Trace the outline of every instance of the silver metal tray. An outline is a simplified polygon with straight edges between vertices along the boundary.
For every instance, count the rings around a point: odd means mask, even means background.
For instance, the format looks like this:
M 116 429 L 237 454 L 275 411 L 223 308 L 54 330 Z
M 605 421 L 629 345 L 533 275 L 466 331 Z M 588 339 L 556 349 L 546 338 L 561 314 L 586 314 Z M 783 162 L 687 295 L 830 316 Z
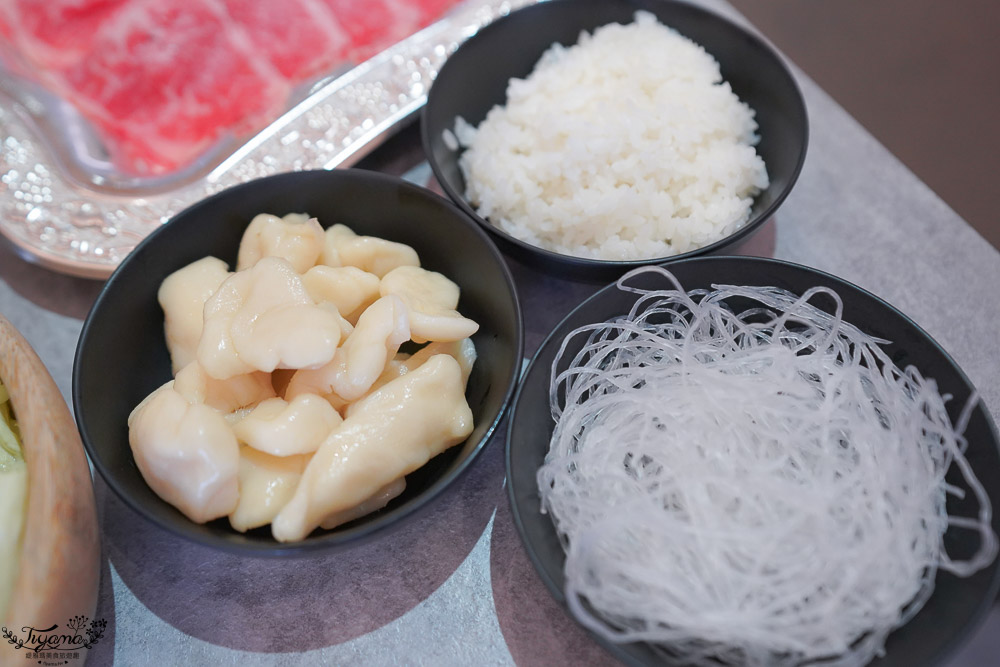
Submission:
M 97 167 L 61 159 L 58 143 L 50 135 L 69 126 L 62 117 L 66 102 L 38 103 L 44 92 L 14 93 L 9 85 L 0 90 L 0 231 L 25 257 L 57 271 L 87 278 L 105 279 L 139 241 L 181 209 L 224 188 L 259 177 L 287 171 L 351 166 L 378 145 L 423 107 L 429 87 L 447 56 L 482 26 L 532 0 L 466 0 L 440 20 L 351 70 L 317 85 L 302 100 L 244 144 L 227 153 L 220 148 L 181 177 L 132 181 L 110 178 Z

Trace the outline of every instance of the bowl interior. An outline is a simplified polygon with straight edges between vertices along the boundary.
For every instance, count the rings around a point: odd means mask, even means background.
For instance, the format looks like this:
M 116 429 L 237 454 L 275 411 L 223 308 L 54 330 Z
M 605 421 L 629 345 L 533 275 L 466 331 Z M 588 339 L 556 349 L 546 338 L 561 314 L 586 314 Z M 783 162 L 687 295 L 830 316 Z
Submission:
M 141 243 L 109 280 L 85 322 L 74 367 L 73 400 L 82 438 L 96 467 L 108 483 L 128 504 L 160 525 L 196 541 L 223 548 L 275 555 L 349 543 L 390 525 L 429 501 L 470 464 L 489 438 L 513 391 L 523 355 L 520 312 L 510 273 L 489 238 L 445 199 L 397 178 L 358 169 L 283 174 L 231 188 L 184 211 Z M 279 215 L 305 211 L 327 226 L 342 222 L 362 235 L 372 235 L 411 245 L 419 254 L 423 267 L 446 274 L 461 287 L 460 312 L 481 324 L 474 340 L 479 355 L 468 383 L 467 397 L 475 419 L 475 429 L 465 443 L 451 448 L 408 477 L 406 491 L 382 511 L 332 531 L 318 531 L 301 543 L 278 545 L 267 526 L 241 535 L 223 519 L 199 526 L 150 491 L 136 467 L 128 444 L 127 415 L 145 396 L 172 377 L 163 330 L 163 314 L 155 298 L 161 281 L 170 273 L 205 255 L 214 255 L 234 266 L 240 237 L 250 220 L 261 211 Z
M 799 174 L 808 142 L 807 115 L 802 95 L 788 69 L 774 51 L 758 37 L 709 11 L 681 2 L 662 0 L 553 0 L 517 10 L 481 30 L 461 46 L 445 63 L 432 85 L 423 115 L 423 143 L 430 164 L 445 193 L 504 243 L 504 249 L 541 266 L 559 265 L 559 270 L 608 281 L 629 267 L 650 261 L 615 262 L 574 258 L 538 249 L 516 239 L 481 219 L 464 198 L 465 182 L 458 164 L 459 152 L 449 149 L 443 138 L 444 130 L 453 128 L 457 116 L 477 126 L 494 105 L 505 103 L 508 80 L 527 77 L 544 51 L 556 41 L 566 46 L 576 43 L 582 30 L 589 31 L 612 22 L 631 23 L 637 10 L 653 12 L 661 22 L 703 46 L 720 64 L 721 72 L 739 98 L 755 109 L 761 139 L 756 149 L 766 163 L 771 185 L 754 200 L 749 222 L 734 235 L 676 258 L 714 252 L 743 238 L 770 217 L 789 192 Z
M 507 443 L 507 466 L 509 495 L 517 526 L 531 558 L 546 585 L 560 603 L 565 604 L 563 589 L 564 553 L 549 517 L 538 512 L 540 500 L 535 475 L 545 458 L 553 428 L 548 399 L 548 388 L 553 360 L 565 335 L 580 325 L 603 321 L 627 313 L 637 296 L 610 285 L 580 305 L 561 322 L 541 346 L 525 374 L 513 405 Z M 869 293 L 838 278 L 804 267 L 770 259 L 723 257 L 705 257 L 678 262 L 668 266 L 686 290 L 709 287 L 713 284 L 773 285 L 799 294 L 816 285 L 831 287 L 843 298 L 845 319 L 871 335 L 893 341 L 884 348 L 898 366 L 915 365 L 925 377 L 936 379 L 940 392 L 954 396 L 947 406 L 954 422 L 974 388 L 947 354 L 925 332 L 899 311 Z M 939 571 L 933 596 L 911 621 L 888 636 L 887 654 L 872 664 L 899 667 L 935 663 L 955 649 L 991 607 L 1000 586 L 1000 559 L 971 577 L 961 578 Z M 966 429 L 968 460 L 995 507 L 1000 503 L 1000 457 L 996 427 L 980 401 Z M 613 645 L 594 637 L 619 658 L 634 663 L 662 663 L 662 657 L 645 644 Z M 978 547 L 978 538 L 969 530 L 950 529 L 945 536 L 947 551 L 955 557 L 966 557 Z M 964 502 L 949 495 L 948 511 L 972 516 L 977 508 L 969 492 Z M 565 358 L 571 359 L 585 338 L 581 336 L 568 346 Z M 948 474 L 948 481 L 969 490 L 954 468 Z M 663 279 L 646 276 L 646 287 L 664 286 Z M 994 510 L 992 527 L 1000 533 L 1000 515 Z M 812 303 L 833 309 L 818 299 Z M 645 284 L 635 279 L 630 284 Z

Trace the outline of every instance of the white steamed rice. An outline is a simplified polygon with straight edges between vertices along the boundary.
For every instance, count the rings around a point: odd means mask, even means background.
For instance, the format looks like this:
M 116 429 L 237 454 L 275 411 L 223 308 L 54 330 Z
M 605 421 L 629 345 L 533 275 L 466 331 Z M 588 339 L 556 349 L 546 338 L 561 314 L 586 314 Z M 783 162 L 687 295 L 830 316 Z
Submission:
M 509 81 L 506 107 L 495 106 L 477 129 L 457 118 L 455 137 L 444 137 L 455 147 L 467 147 L 459 160 L 467 185 L 466 195 L 481 215 L 519 240 L 563 254 L 611 260 L 646 259 L 688 252 L 725 237 L 747 222 L 753 197 L 769 185 L 765 165 L 752 147 L 759 141 L 753 109 L 742 103 L 722 79 L 718 64 L 703 48 L 662 24 L 650 13 L 637 11 L 635 24 L 611 24 L 581 35 L 578 44 L 567 48 L 556 44 L 546 51 L 528 78 Z

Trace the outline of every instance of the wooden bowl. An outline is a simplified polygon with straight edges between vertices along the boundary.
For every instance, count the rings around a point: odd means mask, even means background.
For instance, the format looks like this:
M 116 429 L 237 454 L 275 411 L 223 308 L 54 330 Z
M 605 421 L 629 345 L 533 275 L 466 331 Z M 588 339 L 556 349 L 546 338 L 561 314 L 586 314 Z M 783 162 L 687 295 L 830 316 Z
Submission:
M 76 426 L 65 401 L 48 371 L 26 340 L 4 317 L 0 315 L 0 376 L 8 389 L 21 432 L 23 451 L 28 473 L 28 496 L 17 577 L 6 609 L 0 609 L 1 625 L 24 640 L 28 626 L 42 631 L 58 624 L 52 632 L 67 633 L 67 620 L 77 616 L 86 616 L 89 622 L 95 611 L 98 591 L 100 546 L 94 494 L 90 470 Z M 13 664 L 16 658 L 23 661 L 29 646 L 17 649 L 4 638 L 0 643 L 0 664 Z

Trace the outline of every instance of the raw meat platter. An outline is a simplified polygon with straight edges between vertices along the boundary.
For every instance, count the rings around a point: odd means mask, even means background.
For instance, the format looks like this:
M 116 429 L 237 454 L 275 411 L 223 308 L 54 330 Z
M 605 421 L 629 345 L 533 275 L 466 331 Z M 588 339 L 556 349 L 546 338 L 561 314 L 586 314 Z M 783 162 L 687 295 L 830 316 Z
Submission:
M 58 0 L 46 3 L 13 0 L 0 5 L 0 232 L 25 255 L 59 271 L 87 277 L 105 278 L 143 237 L 187 205 L 233 184 L 283 171 L 346 166 L 358 160 L 423 106 L 429 86 L 447 56 L 480 27 L 526 2 L 490 0 L 291 0 L 279 3 L 262 0 Z

